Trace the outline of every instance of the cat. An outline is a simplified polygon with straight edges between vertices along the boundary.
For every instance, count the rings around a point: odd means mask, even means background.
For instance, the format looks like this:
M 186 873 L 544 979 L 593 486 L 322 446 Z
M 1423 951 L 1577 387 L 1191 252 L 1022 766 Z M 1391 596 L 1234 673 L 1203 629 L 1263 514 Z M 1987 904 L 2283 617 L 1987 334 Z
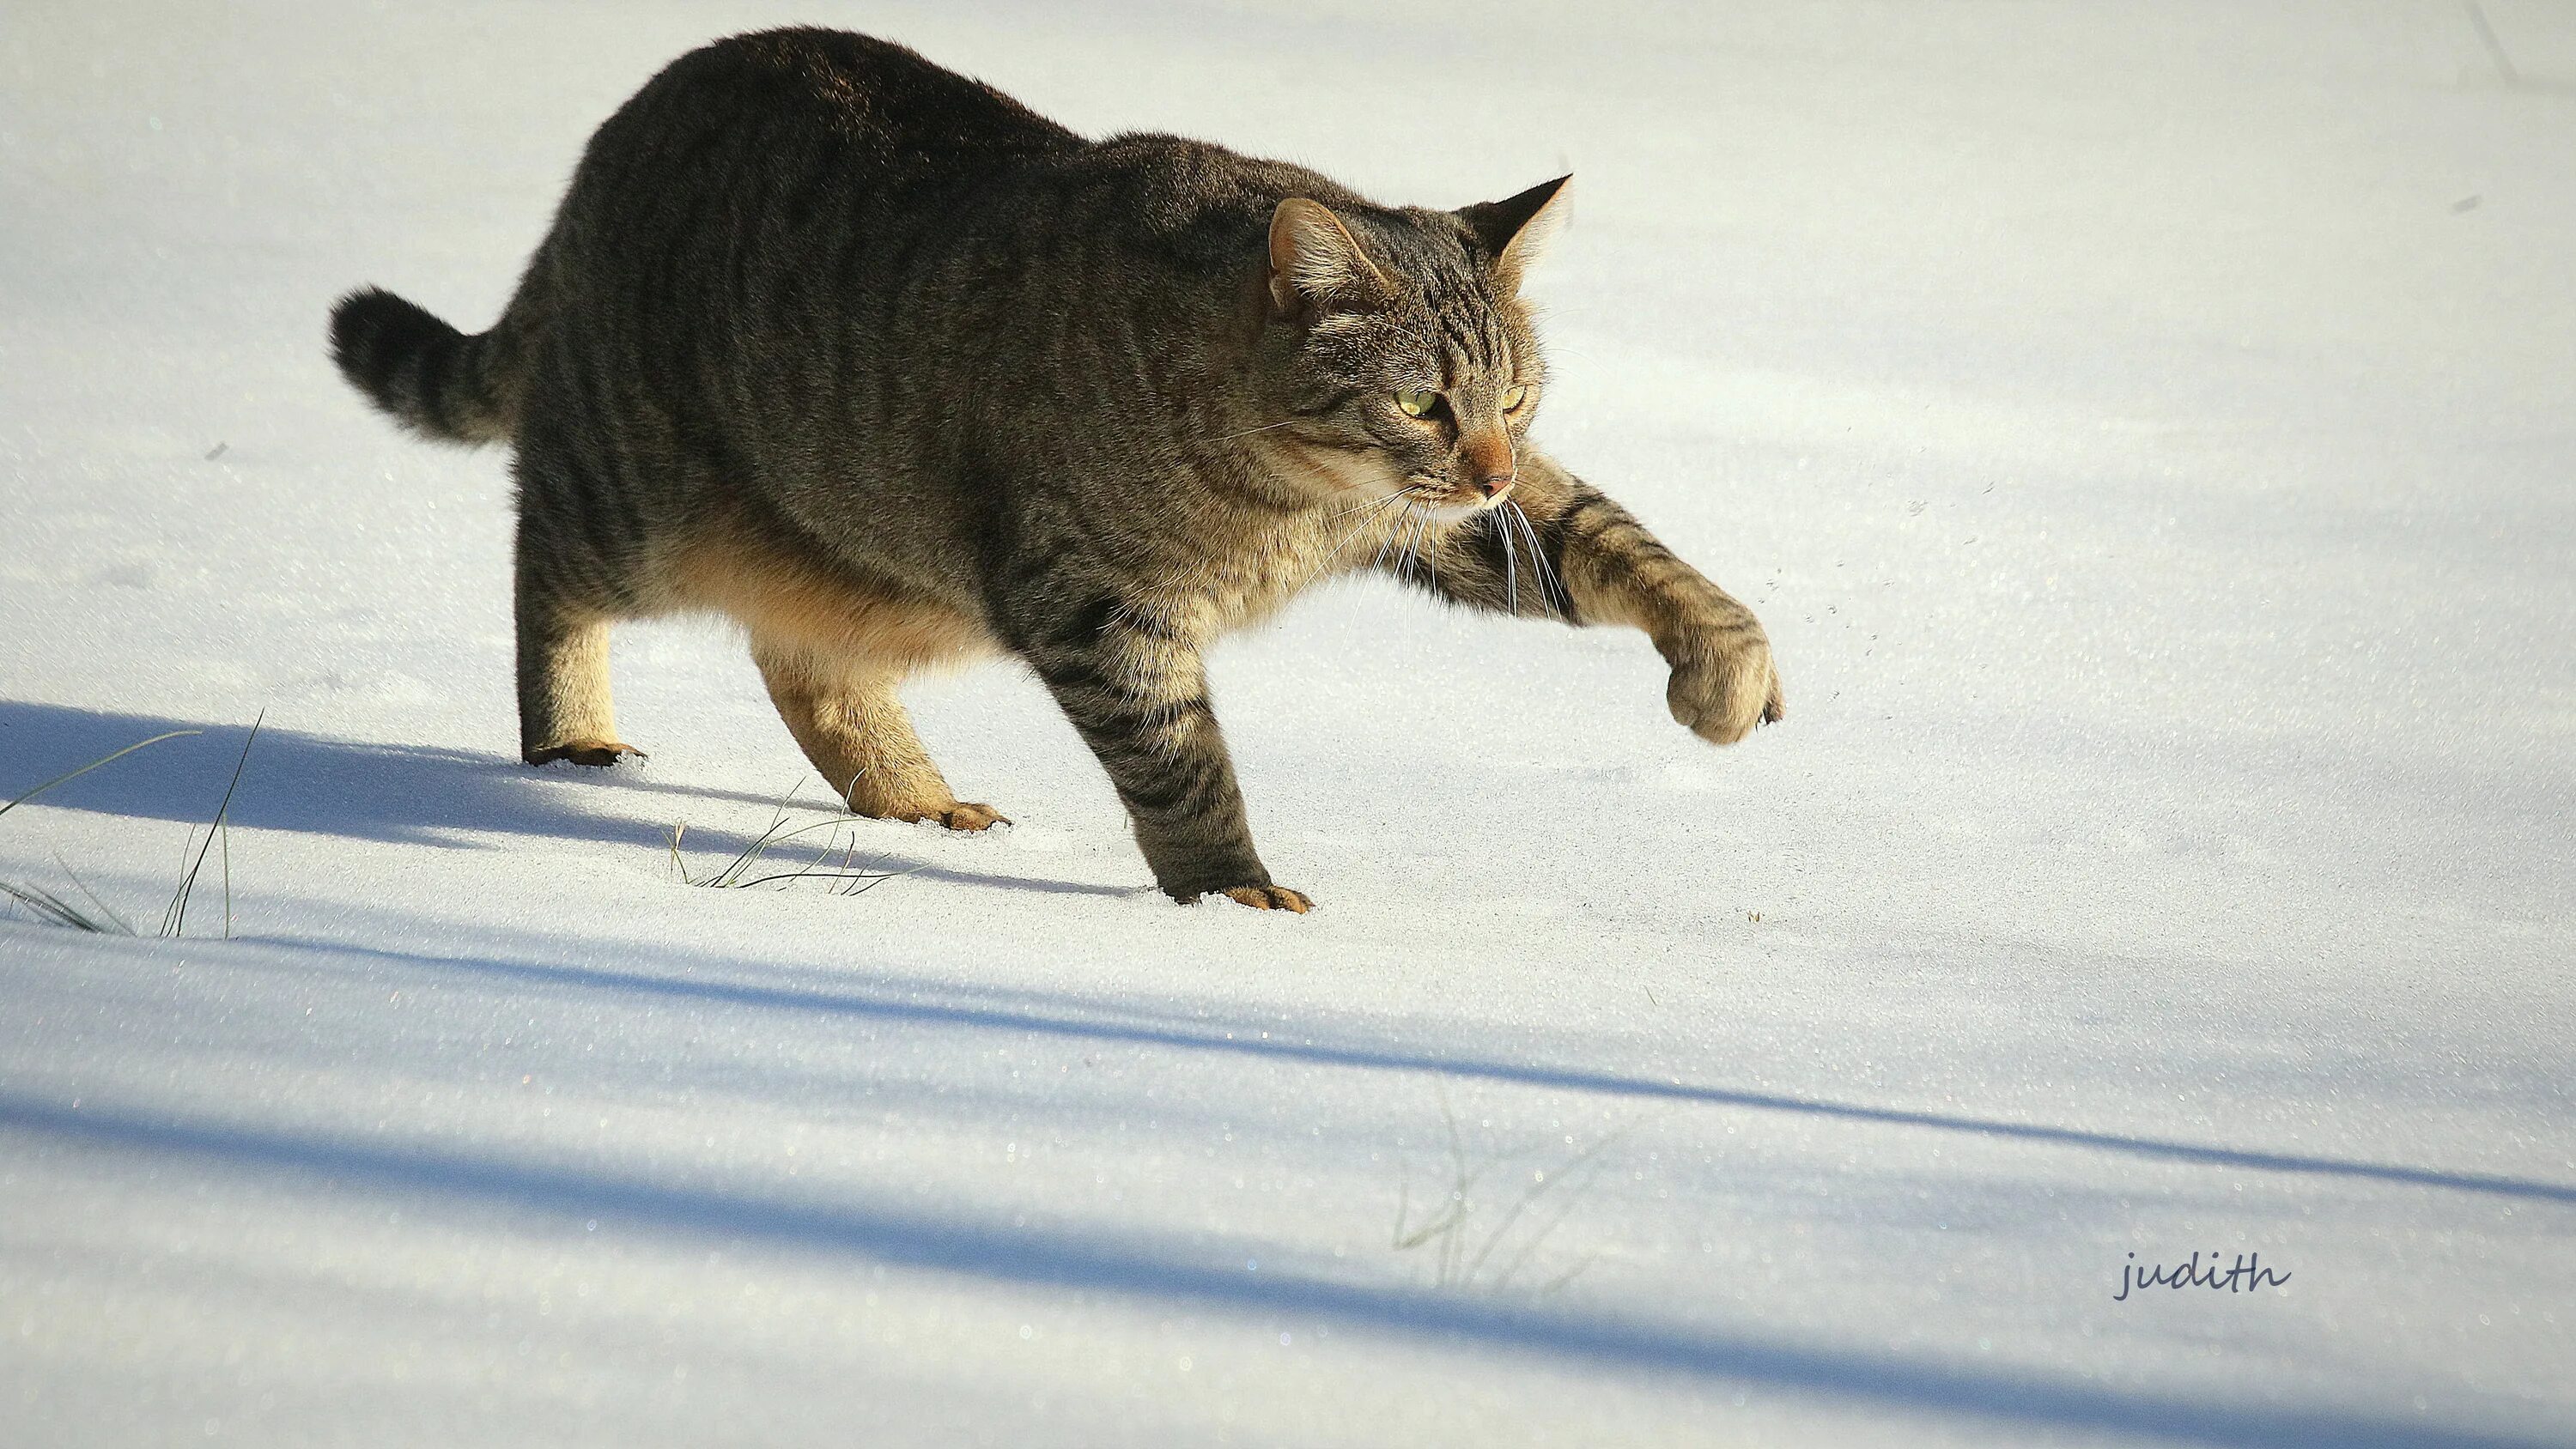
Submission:
M 740 621 L 773 702 L 812 763 L 855 814 L 981 831 L 1006 817 L 956 796 L 912 730 L 896 689 L 914 671 L 980 656 L 1011 654 L 1034 670 L 1110 775 L 1161 890 L 1303 913 L 1311 898 L 1275 883 L 1259 857 L 1201 668 L 1202 650 L 1325 576 L 1371 566 L 1452 602 L 1511 614 L 1641 628 L 1672 666 L 1666 702 L 1678 722 L 1720 745 L 1784 714 L 1768 638 L 1753 613 L 1666 549 L 1625 510 L 1528 443 L 1546 374 L 1519 282 L 1567 210 L 1566 178 L 1460 211 L 1381 207 L 1312 171 L 1165 134 L 1083 138 L 993 89 L 881 39 L 787 28 L 714 42 L 671 63 L 599 128 L 501 320 L 474 337 L 374 287 L 339 300 L 329 330 L 336 365 L 379 409 L 428 438 L 515 445 L 517 678 L 523 758 L 606 766 L 635 753 L 614 727 L 606 661 L 611 620 L 706 610 Z

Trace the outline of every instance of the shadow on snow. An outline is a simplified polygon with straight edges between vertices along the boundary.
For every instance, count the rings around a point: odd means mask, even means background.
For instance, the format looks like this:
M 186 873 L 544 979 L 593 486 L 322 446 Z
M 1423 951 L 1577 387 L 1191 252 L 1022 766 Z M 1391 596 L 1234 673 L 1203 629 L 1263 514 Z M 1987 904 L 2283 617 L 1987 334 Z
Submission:
M 2576 1205 L 2576 1186 L 2544 1180 L 2184 1142 L 2078 1128 L 1776 1094 L 1674 1080 L 1661 1081 L 1580 1067 L 1413 1051 L 1392 1045 L 1292 1039 L 1276 1020 L 1266 1024 L 1267 1037 L 1217 1024 L 1197 1028 L 1171 1019 L 1140 1019 L 1120 1006 L 1058 996 L 1018 1006 L 917 1000 L 920 989 L 953 989 L 939 983 L 887 987 L 882 994 L 843 989 L 824 991 L 588 966 L 427 954 L 322 941 L 269 938 L 263 943 L 342 956 L 368 957 L 435 972 L 471 973 L 553 988 L 657 995 L 727 1006 L 848 1015 L 900 1025 L 975 1029 L 1103 1043 L 1234 1054 L 1293 1065 L 1434 1074 L 1497 1084 L 1808 1116 L 1852 1123 L 1938 1130 L 2196 1166 L 2305 1175 Z
M 596 1217 L 645 1231 L 710 1234 L 1004 1281 L 1190 1300 L 1242 1312 L 1315 1315 L 1365 1329 L 1435 1335 L 1486 1347 L 1584 1360 L 1617 1370 L 1747 1381 L 1879 1404 L 2222 1445 L 2426 1446 L 2430 1449 L 2524 1449 L 2542 1442 L 2506 1434 L 2390 1420 L 2337 1410 L 2124 1393 L 2096 1386 L 1880 1354 L 1766 1342 L 1722 1330 L 1514 1306 L 1431 1293 L 1187 1261 L 1131 1242 L 1048 1229 L 1007 1229 L 847 1203 L 782 1201 L 665 1185 L 553 1165 L 508 1161 L 432 1148 L 340 1141 L 216 1124 L 158 1120 L 98 1106 L 78 1110 L 0 1094 L 0 1129 L 96 1147 L 194 1158 L 237 1170 L 280 1172 L 365 1191 L 504 1203 L 570 1219 Z
M 559 766 L 540 773 L 511 757 L 455 749 L 342 740 L 270 726 L 262 728 L 228 815 L 233 825 L 401 843 L 471 846 L 474 834 L 509 834 L 660 847 L 662 826 L 635 819 L 705 801 L 772 811 L 778 799 L 669 783 L 626 771 Z M 173 730 L 199 729 L 203 734 L 163 742 L 67 783 L 42 796 L 42 804 L 103 814 L 202 825 L 212 817 L 248 733 L 247 725 L 217 725 L 0 699 L 0 800 L 144 739 Z M 1052 894 L 1128 895 L 1122 888 L 957 869 L 901 857 L 870 843 L 865 852 L 874 863 L 953 883 Z M 692 827 L 691 844 L 734 850 L 749 844 L 750 834 Z M 631 813 L 605 813 L 584 807 L 583 797 L 618 801 L 621 792 Z

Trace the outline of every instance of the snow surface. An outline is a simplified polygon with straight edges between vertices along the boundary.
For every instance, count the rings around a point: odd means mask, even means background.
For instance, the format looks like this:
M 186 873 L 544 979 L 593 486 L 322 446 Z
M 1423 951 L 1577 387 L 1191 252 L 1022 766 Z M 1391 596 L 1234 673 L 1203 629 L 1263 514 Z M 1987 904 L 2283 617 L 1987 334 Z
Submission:
M 0 879 L 90 889 L 149 929 L 262 709 L 229 831 L 233 940 L 210 863 L 182 941 L 113 940 L 0 918 L 0 1442 L 15 1444 L 2253 1443 L 2502 1446 L 2576 1442 L 2576 1148 L 2568 895 L 2576 788 L 2576 13 L 2538 0 L 2483 0 L 2513 81 L 2452 3 L 1199 6 L 211 5 L 25 0 L 0 28 L 0 796 L 163 729 L 197 727 L 0 819 Z M 1320 165 L 1379 197 L 1455 205 L 1577 170 L 1577 221 L 1541 275 L 1557 373 L 1542 436 L 1765 615 L 1789 680 L 1790 721 L 1720 753 L 1671 724 L 1642 639 L 1455 615 L 1376 582 L 1336 586 L 1220 654 L 1215 683 L 1267 859 L 1317 915 L 1174 907 L 1153 894 L 1103 776 L 1027 676 L 1000 666 L 922 686 L 916 713 L 956 784 L 1021 822 L 985 838 L 879 823 L 816 833 L 904 875 L 869 891 L 688 889 L 672 870 L 717 871 L 809 777 L 735 641 L 711 623 L 628 627 L 615 646 L 622 725 L 653 761 L 608 777 L 513 762 L 503 458 L 410 443 L 363 409 L 323 357 L 324 308 L 372 280 L 475 328 L 494 316 L 591 128 L 656 67 L 706 37 L 812 17 L 897 36 L 1086 130 L 1174 129 Z M 2291 1273 L 2278 1290 L 2117 1293 L 2125 1268 L 2202 1252 Z

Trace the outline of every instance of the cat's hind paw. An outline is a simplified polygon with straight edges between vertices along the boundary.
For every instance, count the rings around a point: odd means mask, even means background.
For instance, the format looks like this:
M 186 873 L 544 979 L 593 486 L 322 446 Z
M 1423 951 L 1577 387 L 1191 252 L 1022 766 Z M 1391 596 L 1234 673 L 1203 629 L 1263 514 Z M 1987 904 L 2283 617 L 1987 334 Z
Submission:
M 1301 892 L 1289 888 L 1274 886 L 1240 886 L 1222 890 L 1219 894 L 1246 906 L 1263 910 L 1283 910 L 1303 915 L 1314 908 L 1314 902 Z
M 523 751 L 523 759 L 530 765 L 541 766 L 557 761 L 567 761 L 584 766 L 611 767 L 629 759 L 641 761 L 647 758 L 644 752 L 631 746 L 611 741 L 575 740 Z

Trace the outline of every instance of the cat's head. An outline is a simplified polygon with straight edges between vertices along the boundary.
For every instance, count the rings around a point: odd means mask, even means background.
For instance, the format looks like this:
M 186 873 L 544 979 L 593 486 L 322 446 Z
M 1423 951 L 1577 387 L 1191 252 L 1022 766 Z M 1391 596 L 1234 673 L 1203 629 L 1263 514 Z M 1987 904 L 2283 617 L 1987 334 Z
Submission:
M 1290 339 L 1273 381 L 1297 442 L 1347 456 L 1359 468 L 1333 467 L 1343 487 L 1410 488 L 1412 501 L 1439 512 L 1490 507 L 1509 496 L 1522 437 L 1538 409 L 1545 373 L 1531 319 L 1518 294 L 1523 272 L 1565 217 L 1568 178 L 1558 178 L 1507 199 L 1451 212 L 1352 210 L 1345 216 L 1314 200 L 1292 197 L 1277 204 L 1268 233 L 1268 299 L 1272 320 Z

